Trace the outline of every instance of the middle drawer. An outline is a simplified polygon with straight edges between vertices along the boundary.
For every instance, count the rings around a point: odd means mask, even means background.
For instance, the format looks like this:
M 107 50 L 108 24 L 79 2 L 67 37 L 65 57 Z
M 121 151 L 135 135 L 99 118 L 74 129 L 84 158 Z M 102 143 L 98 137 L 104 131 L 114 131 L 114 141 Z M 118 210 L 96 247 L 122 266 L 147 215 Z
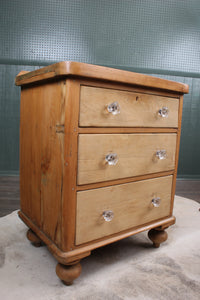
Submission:
M 174 170 L 175 165 L 176 139 L 177 135 L 173 133 L 169 134 L 160 134 L 157 133 L 153 134 L 80 134 L 78 144 L 78 164 L 77 185 L 86 184 L 111 180 L 148 174 L 165 171 Z

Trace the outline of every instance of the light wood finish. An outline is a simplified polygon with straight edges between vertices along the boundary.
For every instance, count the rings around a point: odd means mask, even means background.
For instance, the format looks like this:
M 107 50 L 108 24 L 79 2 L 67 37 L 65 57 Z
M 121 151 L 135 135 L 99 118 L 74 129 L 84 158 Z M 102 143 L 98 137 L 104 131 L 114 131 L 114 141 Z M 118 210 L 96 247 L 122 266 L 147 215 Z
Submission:
M 58 277 L 62 280 L 65 285 L 72 285 L 73 281 L 80 276 L 81 270 L 81 264 L 78 262 L 75 263 L 67 266 L 62 264 L 58 263 L 56 267 L 56 273 Z
M 155 229 L 151 229 L 148 233 L 148 236 L 153 243 L 154 248 L 159 248 L 161 243 L 167 240 L 168 236 L 167 232 L 164 230 Z
M 71 251 L 74 247 L 75 224 L 76 208 L 76 184 L 77 168 L 78 136 L 78 123 L 79 101 L 79 90 L 80 84 L 78 80 L 67 80 L 66 100 L 65 113 L 65 131 L 64 154 L 64 174 L 63 178 L 62 201 L 62 206 L 61 210 L 62 218 L 62 251 Z
M 76 244 L 78 245 L 93 240 L 140 225 L 165 217 L 169 216 L 170 212 L 171 187 L 172 185 L 172 176 L 164 177 L 120 185 L 109 187 L 86 191 L 77 192 L 77 206 L 76 229 Z M 112 211 L 114 214 L 114 218 L 109 222 L 105 221 L 103 215 L 102 215 L 104 211 Z M 154 207 L 151 200 L 156 197 L 160 197 L 161 203 L 159 207 Z
M 161 172 L 157 173 L 143 175 L 126 178 L 120 179 L 110 180 L 102 182 L 87 184 L 77 186 L 77 191 L 93 189 L 110 186 L 127 183 L 134 182 L 147 179 L 156 178 L 165 176 L 172 175 L 174 174 L 174 170 L 170 170 L 170 171 Z
M 178 166 L 178 162 L 179 154 L 180 145 L 181 127 L 182 118 L 183 102 L 183 96 L 180 96 L 179 107 L 179 118 L 178 123 L 179 123 L 177 135 L 177 145 L 176 149 L 175 164 L 175 170 L 173 180 L 172 190 L 171 205 L 171 215 L 173 211 L 173 209 L 174 199 L 176 187 L 176 182 Z
M 79 141 L 78 164 L 78 185 L 98 182 L 146 174 L 166 171 L 174 169 L 175 161 L 176 139 L 176 134 L 92 134 L 94 135 L 86 134 L 79 134 Z M 110 165 L 106 163 L 105 156 L 110 153 L 117 153 L 118 161 L 116 165 Z M 161 160 L 156 157 L 156 151 L 166 149 L 167 157 Z
M 120 83 L 130 84 L 138 86 L 143 86 L 153 88 L 179 92 L 180 93 L 188 93 L 189 89 L 187 84 L 180 83 L 172 81 L 162 79 L 147 75 L 125 71 L 115 69 L 106 67 L 92 65 L 83 63 L 68 61 L 64 61 L 28 73 L 21 75 L 17 76 L 15 81 L 16 85 L 23 85 L 31 83 L 54 78 L 58 78 L 62 76 L 69 77 L 74 76 L 86 78 L 90 78 L 99 80 L 110 81 Z
M 79 125 L 85 127 L 89 126 L 98 127 L 174 127 L 174 128 L 178 127 L 178 111 L 179 103 L 178 99 L 142 93 L 136 93 L 111 89 L 107 89 L 84 86 L 81 86 L 80 103 L 80 114 Z M 107 110 L 108 105 L 113 103 L 117 102 L 120 108 L 120 113 L 114 115 Z M 158 111 L 164 107 L 169 108 L 169 113 L 168 117 L 162 117 L 158 115 Z
M 68 284 L 80 274 L 80 266 L 76 263 L 90 254 L 92 250 L 146 230 L 156 229 L 163 230 L 176 222 L 172 214 L 180 135 L 180 125 L 183 93 L 188 91 L 187 85 L 144 75 L 102 67 L 73 62 L 62 62 L 31 72 L 21 72 L 16 78 L 16 84 L 22 86 L 21 101 L 20 145 L 21 207 L 19 215 L 29 228 L 28 238 L 32 241 L 43 241 L 59 263 L 57 270 L 58 276 Z M 106 99 L 120 102 L 121 109 L 126 113 L 121 115 L 121 121 L 117 123 L 105 123 L 102 115 L 92 115 L 98 109 L 105 105 L 104 100 L 106 94 Z M 116 212 L 113 220 L 105 225 L 100 218 L 96 222 L 95 217 L 104 209 L 110 208 L 111 203 Z M 152 119 L 152 112 L 159 109 L 161 104 L 169 107 L 169 117 L 162 122 Z M 116 151 L 119 157 L 119 161 L 116 166 L 109 166 L 104 163 L 105 155 Z M 159 161 L 155 160 L 155 151 L 167 149 L 167 160 Z M 152 198 L 157 196 L 158 192 L 162 200 L 160 208 L 150 207 Z M 95 124 L 100 127 L 81 127 L 83 123 L 91 126 Z M 87 94 L 84 100 L 83 90 Z
M 29 90 L 22 88 L 21 93 L 21 100 L 20 123 L 20 195 L 20 205 L 23 212 L 28 216 L 41 228 L 42 222 L 41 218 L 42 214 L 41 207 L 40 191 L 41 183 L 41 173 L 40 169 L 41 163 L 41 150 L 42 134 L 42 130 L 37 130 L 37 123 L 41 128 L 42 124 L 42 112 L 40 98 L 41 88 L 39 87 L 33 91 L 33 89 Z M 26 101 L 28 97 L 30 104 Z
M 104 81 L 98 80 L 100 81 L 98 81 L 93 78 L 89 79 L 80 77 L 81 86 L 96 87 L 104 89 L 111 89 L 121 91 L 127 91 L 137 93 L 145 93 L 151 95 L 156 95 L 173 98 L 179 98 L 180 94 L 175 91 L 169 91 L 161 89 L 158 89 L 146 86 L 144 87 L 145 86 L 132 85 L 128 85 L 122 82 Z
M 36 234 L 47 246 L 49 250 L 56 259 L 60 264 L 68 265 L 90 255 L 92 250 L 107 245 L 136 234 L 145 231 L 149 230 L 153 228 L 167 228 L 175 223 L 175 217 L 173 216 L 168 217 L 157 220 L 150 223 L 123 231 L 100 239 L 95 241 L 89 242 L 79 246 L 76 245 L 74 249 L 70 251 L 61 251 L 42 231 L 29 219 L 19 210 L 19 216 L 27 226 L 31 228 Z
M 53 83 L 42 86 L 36 86 L 28 88 L 22 88 L 21 99 L 20 143 L 20 178 L 21 208 L 24 213 L 29 217 L 53 240 L 61 247 L 61 237 L 60 233 L 61 219 L 60 210 L 62 189 L 63 165 L 63 134 L 57 131 L 57 125 L 64 124 L 64 118 L 65 112 L 64 108 L 65 102 L 65 81 L 58 83 Z

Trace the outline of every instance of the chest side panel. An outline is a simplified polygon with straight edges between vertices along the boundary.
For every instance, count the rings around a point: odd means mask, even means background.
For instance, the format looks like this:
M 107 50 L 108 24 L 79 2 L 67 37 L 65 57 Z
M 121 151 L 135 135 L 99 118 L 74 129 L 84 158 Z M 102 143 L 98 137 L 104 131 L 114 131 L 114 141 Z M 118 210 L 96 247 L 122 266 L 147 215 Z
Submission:
M 21 100 L 21 113 L 20 136 L 20 183 L 21 205 L 21 210 L 27 216 L 38 226 L 42 229 L 49 238 L 53 240 L 59 245 L 60 241 L 60 209 L 62 194 L 62 186 L 63 182 L 62 178 L 63 158 L 64 119 L 65 91 L 65 82 L 54 82 L 37 86 L 27 87 L 22 89 Z

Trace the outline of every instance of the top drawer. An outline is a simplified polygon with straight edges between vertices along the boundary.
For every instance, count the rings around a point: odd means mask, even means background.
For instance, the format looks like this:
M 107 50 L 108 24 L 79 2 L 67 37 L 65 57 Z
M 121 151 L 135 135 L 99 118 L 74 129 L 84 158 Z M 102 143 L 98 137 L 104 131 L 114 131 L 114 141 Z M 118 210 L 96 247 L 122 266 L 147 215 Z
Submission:
M 91 87 L 85 86 L 81 86 L 80 101 L 80 109 L 79 126 L 86 127 L 90 126 L 97 127 L 167 127 L 178 128 L 178 112 L 179 102 L 178 98 L 171 98 L 162 96 L 139 93 L 110 89 Z

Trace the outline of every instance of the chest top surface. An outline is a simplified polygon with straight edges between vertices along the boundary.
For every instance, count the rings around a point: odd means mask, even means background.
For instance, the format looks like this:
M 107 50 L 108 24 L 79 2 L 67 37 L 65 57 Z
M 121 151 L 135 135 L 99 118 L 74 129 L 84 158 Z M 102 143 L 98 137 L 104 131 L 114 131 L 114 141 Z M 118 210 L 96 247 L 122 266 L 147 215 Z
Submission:
M 189 92 L 189 88 L 187 84 L 171 81 L 147 75 L 121 70 L 110 68 L 102 66 L 94 65 L 84 63 L 69 61 L 63 61 L 31 72 L 21 71 L 18 75 L 15 81 L 16 85 L 21 86 L 29 84 L 35 82 L 46 80 L 53 78 L 64 77 L 81 77 L 101 80 L 105 80 L 109 82 L 114 82 L 123 83 L 140 86 L 153 88 L 157 88 L 163 90 L 176 92 L 182 94 Z

